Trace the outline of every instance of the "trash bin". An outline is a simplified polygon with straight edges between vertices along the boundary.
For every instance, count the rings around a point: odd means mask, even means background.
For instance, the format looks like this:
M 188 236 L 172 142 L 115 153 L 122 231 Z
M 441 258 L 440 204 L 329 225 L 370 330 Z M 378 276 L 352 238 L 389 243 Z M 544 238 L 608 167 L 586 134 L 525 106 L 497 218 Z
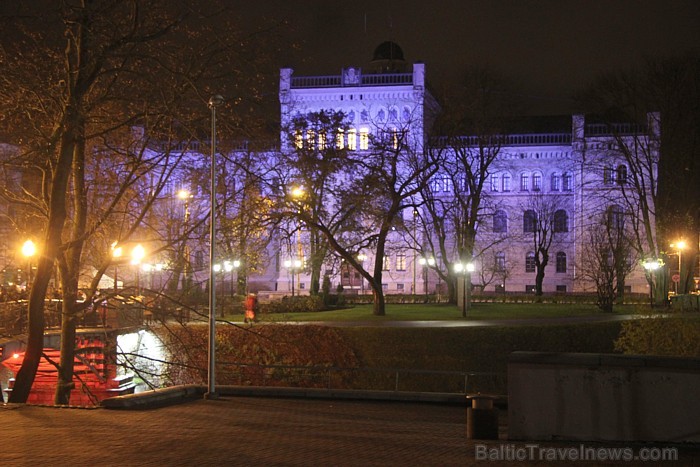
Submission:
M 466 396 L 469 404 L 467 408 L 467 438 L 483 440 L 498 439 L 498 409 L 494 407 L 495 396 L 478 394 Z

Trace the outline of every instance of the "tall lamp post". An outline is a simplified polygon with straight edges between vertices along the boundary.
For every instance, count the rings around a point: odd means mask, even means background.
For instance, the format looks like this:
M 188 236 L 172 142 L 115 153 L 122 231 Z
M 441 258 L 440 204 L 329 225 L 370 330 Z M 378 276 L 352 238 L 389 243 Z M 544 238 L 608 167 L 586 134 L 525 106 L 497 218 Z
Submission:
M 26 288 L 28 292 L 31 286 L 32 274 L 32 268 L 31 259 L 36 253 L 36 246 L 32 240 L 26 240 L 22 246 L 21 251 L 22 255 L 27 258 L 28 268 L 27 284 Z
M 685 293 L 685 290 L 680 290 L 681 280 L 685 285 L 685 281 L 682 272 L 682 250 L 686 248 L 686 244 L 684 240 L 680 240 L 670 244 L 670 248 L 674 248 L 677 250 L 678 260 L 678 281 L 674 281 L 675 285 L 675 291 L 677 295 L 680 292 Z M 685 289 L 685 286 L 682 288 Z
M 428 288 L 429 282 L 428 278 L 429 272 L 429 267 L 435 266 L 435 259 L 431 257 L 429 258 L 421 257 L 419 260 L 419 264 L 421 264 L 423 268 L 424 282 L 424 286 L 425 302 L 428 303 Z
M 214 269 L 215 255 L 215 236 L 216 232 L 215 221 L 216 193 L 216 108 L 224 103 L 224 98 L 220 95 L 215 95 L 210 97 L 208 105 L 211 110 L 211 148 L 210 163 L 211 167 L 210 178 L 210 237 L 209 266 L 209 309 L 208 364 L 208 380 L 207 391 L 204 396 L 205 399 L 217 399 L 215 384 L 215 346 L 216 324 L 215 308 L 216 304 L 215 290 L 216 286 Z
M 464 263 L 460 262 L 454 263 L 454 271 L 459 274 L 463 275 L 462 305 L 462 317 L 466 317 L 470 305 L 471 285 L 471 274 L 475 269 L 473 263 L 469 262 Z
M 654 305 L 654 280 L 653 280 L 657 270 L 663 265 L 662 261 L 658 259 L 652 259 L 643 261 L 642 265 L 645 270 L 649 275 L 650 279 L 650 306 L 653 307 Z
M 300 259 L 291 259 L 284 262 L 284 266 L 290 271 L 291 279 L 291 288 L 292 298 L 295 294 L 294 275 L 294 271 L 300 268 L 302 263 Z

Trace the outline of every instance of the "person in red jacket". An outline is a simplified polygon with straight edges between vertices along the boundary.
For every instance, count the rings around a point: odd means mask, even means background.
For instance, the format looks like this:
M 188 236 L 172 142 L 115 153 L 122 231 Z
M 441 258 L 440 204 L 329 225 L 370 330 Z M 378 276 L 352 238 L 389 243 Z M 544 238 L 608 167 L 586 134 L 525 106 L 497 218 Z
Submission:
M 255 293 L 251 293 L 246 297 L 245 304 L 245 315 L 244 322 L 246 323 L 255 321 L 255 315 L 257 308 L 257 297 Z

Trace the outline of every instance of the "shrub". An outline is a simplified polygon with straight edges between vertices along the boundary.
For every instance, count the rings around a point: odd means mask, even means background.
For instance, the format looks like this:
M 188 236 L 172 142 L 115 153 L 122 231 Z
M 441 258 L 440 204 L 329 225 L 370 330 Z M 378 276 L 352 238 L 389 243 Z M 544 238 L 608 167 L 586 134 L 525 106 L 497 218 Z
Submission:
M 665 317 L 656 315 L 647 318 L 624 322 L 622 325 L 619 337 L 615 340 L 615 349 L 627 354 L 674 356 L 693 357 L 700 357 L 700 319 L 696 317 L 689 318 L 679 317 Z
M 308 312 L 312 312 L 323 311 L 325 308 L 323 298 L 320 296 L 313 296 L 309 295 L 305 296 L 285 297 L 280 300 L 261 305 L 260 308 L 261 313 L 285 313 Z

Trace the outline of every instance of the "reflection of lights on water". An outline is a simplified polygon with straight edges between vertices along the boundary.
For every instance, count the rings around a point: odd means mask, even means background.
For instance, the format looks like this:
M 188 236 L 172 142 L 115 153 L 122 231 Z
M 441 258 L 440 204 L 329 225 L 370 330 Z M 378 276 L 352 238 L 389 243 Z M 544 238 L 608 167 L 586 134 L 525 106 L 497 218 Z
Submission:
M 156 387 L 160 386 L 157 375 L 162 375 L 166 360 L 164 344 L 153 332 L 142 330 L 134 333 L 124 334 L 117 336 L 117 361 L 119 374 L 130 373 L 134 373 L 138 377 L 138 370 L 143 370 L 142 376 L 149 378 L 149 383 Z M 137 393 L 139 389 L 137 386 Z

